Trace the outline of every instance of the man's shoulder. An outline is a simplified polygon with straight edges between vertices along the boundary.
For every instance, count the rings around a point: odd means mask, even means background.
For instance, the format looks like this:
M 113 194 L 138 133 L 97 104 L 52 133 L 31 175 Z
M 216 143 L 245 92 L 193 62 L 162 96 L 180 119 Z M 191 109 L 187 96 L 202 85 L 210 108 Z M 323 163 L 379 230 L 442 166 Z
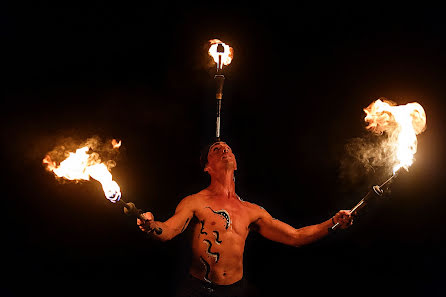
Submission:
M 187 196 L 182 199 L 182 202 L 195 202 L 200 200 L 210 195 L 209 191 L 206 189 L 204 189 L 198 192 Z
M 244 205 L 250 209 L 250 210 L 257 211 L 264 211 L 264 208 L 263 207 L 258 205 L 258 204 L 246 201 L 243 201 Z

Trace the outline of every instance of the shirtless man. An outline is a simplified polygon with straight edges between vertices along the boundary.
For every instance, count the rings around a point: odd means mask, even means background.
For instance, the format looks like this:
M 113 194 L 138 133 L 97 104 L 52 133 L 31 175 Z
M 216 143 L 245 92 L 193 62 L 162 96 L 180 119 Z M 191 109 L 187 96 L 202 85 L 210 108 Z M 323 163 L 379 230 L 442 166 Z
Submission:
M 243 279 L 243 257 L 245 241 L 251 230 L 257 231 L 265 238 L 288 245 L 299 247 L 313 242 L 327 235 L 330 227 L 339 222 L 341 228 L 346 228 L 352 224 L 350 212 L 346 210 L 341 210 L 333 217 L 322 223 L 297 229 L 272 217 L 266 210 L 256 204 L 243 201 L 235 192 L 234 172 L 237 168 L 236 159 L 230 147 L 224 142 L 216 142 L 210 146 L 207 155 L 207 162 L 203 170 L 211 176 L 211 182 L 209 186 L 198 193 L 185 197 L 178 205 L 174 215 L 165 222 L 155 221 L 152 213 L 146 212 L 143 216 L 148 220 L 144 222 L 138 219 L 137 223 L 141 230 L 158 240 L 167 241 L 182 233 L 190 224 L 193 229 L 192 248 L 193 259 L 189 272 L 194 279 L 201 280 L 202 285 L 209 284 L 209 290 L 213 292 L 215 288 L 234 285 Z M 161 234 L 152 231 L 156 228 L 161 228 Z

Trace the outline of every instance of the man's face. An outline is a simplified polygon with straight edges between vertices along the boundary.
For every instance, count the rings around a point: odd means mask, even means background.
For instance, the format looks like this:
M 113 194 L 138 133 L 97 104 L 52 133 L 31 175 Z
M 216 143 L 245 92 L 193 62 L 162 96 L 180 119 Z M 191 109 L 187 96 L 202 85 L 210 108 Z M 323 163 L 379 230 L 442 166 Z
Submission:
M 211 170 L 216 171 L 230 169 L 236 170 L 237 168 L 236 160 L 231 148 L 224 142 L 218 142 L 213 144 L 210 148 L 208 152 L 208 163 L 205 167 L 205 171 L 211 172 Z

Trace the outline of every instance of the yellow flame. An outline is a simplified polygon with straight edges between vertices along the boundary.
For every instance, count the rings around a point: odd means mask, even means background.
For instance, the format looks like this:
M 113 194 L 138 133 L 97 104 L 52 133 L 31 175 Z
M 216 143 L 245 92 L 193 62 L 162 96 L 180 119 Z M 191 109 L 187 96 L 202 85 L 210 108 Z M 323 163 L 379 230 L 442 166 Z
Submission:
M 233 48 L 219 40 L 220 39 L 211 39 L 213 40 L 209 40 L 210 46 L 209 50 L 209 54 L 214 60 L 217 65 L 217 69 L 222 69 L 223 64 L 224 65 L 229 65 L 231 62 L 233 58 Z M 224 51 L 222 52 L 218 52 L 217 49 L 220 43 L 223 47 Z
M 395 162 L 393 169 L 394 173 L 401 168 L 408 169 L 412 164 L 414 160 L 414 155 L 417 150 L 417 139 L 416 135 L 422 133 L 426 127 L 426 115 L 422 106 L 416 102 L 403 105 L 396 105 L 392 102 L 378 99 L 363 110 L 366 114 L 365 121 L 369 123 L 366 128 L 376 133 L 387 133 L 391 135 L 394 140 Z
M 56 176 L 70 180 L 90 180 L 90 177 L 100 182 L 104 191 L 105 196 L 111 201 L 115 202 L 119 200 L 121 196 L 120 188 L 118 184 L 112 179 L 112 175 L 105 164 L 87 152 L 91 149 L 87 146 L 75 150 L 77 152 L 69 152 L 67 158 L 57 165 L 48 154 L 43 160 L 43 163 L 47 165 L 47 169 L 53 172 Z

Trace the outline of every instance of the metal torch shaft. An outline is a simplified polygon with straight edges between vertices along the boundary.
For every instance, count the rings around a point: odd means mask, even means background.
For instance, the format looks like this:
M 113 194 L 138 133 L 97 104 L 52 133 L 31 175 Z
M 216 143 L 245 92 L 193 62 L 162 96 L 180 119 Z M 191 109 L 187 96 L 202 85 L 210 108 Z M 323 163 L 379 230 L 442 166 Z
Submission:
M 379 186 L 381 187 L 379 188 L 383 188 L 385 185 L 390 184 L 390 183 L 399 173 L 400 168 L 399 170 L 395 172 L 392 176 Z
M 221 74 L 218 74 L 213 77 L 216 81 L 217 88 L 216 89 L 217 109 L 216 114 L 216 140 L 219 141 L 221 133 L 220 134 L 221 118 L 221 104 L 223 93 L 223 88 L 225 76 Z
M 376 185 L 375 185 L 350 211 L 351 214 L 353 214 L 358 211 L 363 207 L 364 207 L 369 200 L 374 197 L 378 197 L 383 195 L 383 191 L 380 186 Z M 341 224 L 337 223 L 335 225 L 331 227 L 331 230 L 336 230 L 339 226 Z M 383 186 L 385 184 L 384 182 Z
M 384 190 L 388 188 L 392 180 L 401 172 L 403 167 L 401 167 L 393 173 L 393 175 L 380 185 L 381 186 L 376 185 L 372 187 L 372 191 L 371 189 L 362 200 L 354 207 L 350 210 L 351 214 L 353 214 L 364 206 L 369 199 L 373 197 L 382 196 L 384 191 Z M 332 228 L 331 226 L 331 230 L 335 230 L 338 228 L 339 224 L 340 223 L 336 223 Z
M 117 202 L 119 203 L 125 208 L 124 211 L 125 214 L 129 216 L 132 215 L 136 216 L 139 219 L 145 222 L 146 221 L 148 221 L 142 216 L 143 212 L 142 210 L 137 208 L 134 203 L 130 202 L 125 202 L 122 198 Z M 153 229 L 157 235 L 160 235 L 162 232 L 162 228 L 157 227 Z
M 220 134 L 221 116 L 221 99 L 217 99 L 217 105 L 216 122 L 216 141 L 220 141 Z

